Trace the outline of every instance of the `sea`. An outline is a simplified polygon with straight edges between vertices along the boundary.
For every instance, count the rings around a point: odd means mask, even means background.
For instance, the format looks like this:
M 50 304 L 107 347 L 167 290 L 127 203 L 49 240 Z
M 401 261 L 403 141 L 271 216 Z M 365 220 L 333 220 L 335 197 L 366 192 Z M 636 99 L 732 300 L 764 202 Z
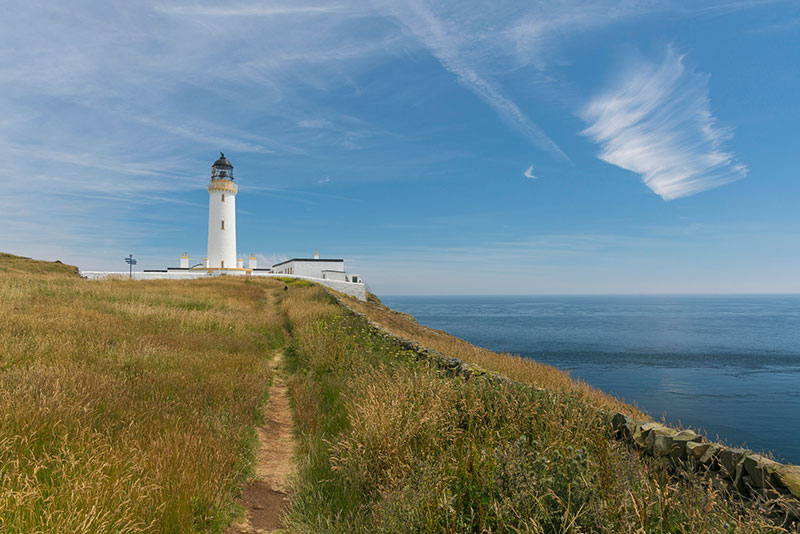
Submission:
M 652 417 L 703 431 L 709 438 L 759 451 L 770 451 L 781 461 L 800 465 L 800 295 L 688 296 L 381 296 L 386 306 L 413 315 L 421 324 L 441 330 L 493 351 L 512 353 L 556 367 L 649 413 Z

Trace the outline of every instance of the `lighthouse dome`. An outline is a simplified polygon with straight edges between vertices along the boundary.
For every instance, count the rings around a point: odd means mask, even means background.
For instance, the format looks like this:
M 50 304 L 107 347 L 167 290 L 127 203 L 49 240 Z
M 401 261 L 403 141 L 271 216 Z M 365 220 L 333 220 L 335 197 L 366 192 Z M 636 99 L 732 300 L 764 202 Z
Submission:
M 224 153 L 220 152 L 220 158 L 214 162 L 213 166 L 216 167 L 220 167 L 233 168 L 232 164 L 225 158 Z
M 225 158 L 224 153 L 220 153 L 220 158 L 213 163 L 212 168 L 212 179 L 224 179 L 233 180 L 233 165 Z

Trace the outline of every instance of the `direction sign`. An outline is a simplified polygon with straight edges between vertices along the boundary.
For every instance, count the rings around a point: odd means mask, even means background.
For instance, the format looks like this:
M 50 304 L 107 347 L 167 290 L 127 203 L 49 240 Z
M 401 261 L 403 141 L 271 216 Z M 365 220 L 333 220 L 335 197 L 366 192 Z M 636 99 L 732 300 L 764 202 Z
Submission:
M 132 278 L 132 266 L 137 264 L 137 260 L 133 258 L 133 254 L 130 254 L 129 257 L 124 258 L 125 262 L 129 264 L 129 277 Z

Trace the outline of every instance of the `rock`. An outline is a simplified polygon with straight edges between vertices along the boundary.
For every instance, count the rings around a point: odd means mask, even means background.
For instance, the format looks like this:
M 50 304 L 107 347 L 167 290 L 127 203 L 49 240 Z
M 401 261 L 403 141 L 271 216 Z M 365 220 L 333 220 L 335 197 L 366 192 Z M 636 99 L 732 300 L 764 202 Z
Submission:
M 400 339 L 400 343 L 402 347 L 409 350 L 413 350 L 415 351 L 420 350 L 420 346 L 417 342 L 409 340 L 404 339 Z
M 735 468 L 735 474 L 732 486 L 737 491 L 744 496 L 748 497 L 750 492 L 749 490 L 752 486 L 752 479 L 746 474 L 743 466 L 743 462 L 740 461 Z
M 709 443 L 690 442 L 686 444 L 687 456 L 699 462 L 699 461 L 710 447 L 713 444 Z
M 718 456 L 721 469 L 721 474 L 726 478 L 730 480 L 735 480 L 736 476 L 736 466 L 740 463 L 744 456 L 749 451 L 739 448 L 728 448 L 724 447 L 719 451 Z
M 718 475 L 714 475 L 711 479 L 712 483 L 712 489 L 723 492 L 729 493 L 731 489 L 731 483 Z
M 763 489 L 771 486 L 771 478 L 772 474 L 780 464 L 774 461 L 757 454 L 749 453 L 744 456 L 743 465 L 745 470 L 752 480 L 754 487 Z
M 717 443 L 711 443 L 699 460 L 699 464 L 710 470 L 715 471 L 720 470 L 719 453 L 725 448 Z
M 673 443 L 673 437 L 678 434 L 678 432 L 668 427 L 660 426 L 662 427 L 653 428 L 648 434 L 646 440 L 646 450 L 657 458 L 669 455 L 669 453 Z
M 689 430 L 683 430 L 672 437 L 672 443 L 669 450 L 669 456 L 675 460 L 686 461 L 687 459 L 687 448 L 689 444 L 696 444 L 702 441 L 702 437 Z
M 633 419 L 622 413 L 617 413 L 613 414 L 612 423 L 612 427 L 617 435 L 624 438 L 630 438 L 633 434 L 635 427 Z
M 655 423 L 649 422 L 645 423 L 639 422 L 635 422 L 634 432 L 632 438 L 634 442 L 641 448 L 646 448 L 646 440 L 649 433 L 652 429 L 662 427 L 662 425 Z
M 613 415 L 611 423 L 612 423 L 612 427 L 616 430 L 620 429 L 628 423 L 632 422 L 632 419 L 623 413 L 618 412 Z
M 776 469 L 771 478 L 773 483 L 777 489 L 784 489 L 796 498 L 800 499 L 800 466 L 794 465 L 779 465 Z

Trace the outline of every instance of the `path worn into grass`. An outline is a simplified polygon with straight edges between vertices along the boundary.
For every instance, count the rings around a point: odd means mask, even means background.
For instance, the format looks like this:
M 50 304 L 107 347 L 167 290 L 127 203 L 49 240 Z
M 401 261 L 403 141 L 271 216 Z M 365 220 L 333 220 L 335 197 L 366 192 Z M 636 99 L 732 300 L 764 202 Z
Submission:
M 255 477 L 243 486 L 241 503 L 245 508 L 245 518 L 228 529 L 227 534 L 259 534 L 272 532 L 282 528 L 281 519 L 288 505 L 288 481 L 292 471 L 294 447 L 292 429 L 292 418 L 290 409 L 288 389 L 279 369 L 283 354 L 282 350 L 277 350 L 273 358 L 274 379 L 264 411 L 265 424 L 258 429 L 259 444 L 256 454 Z

